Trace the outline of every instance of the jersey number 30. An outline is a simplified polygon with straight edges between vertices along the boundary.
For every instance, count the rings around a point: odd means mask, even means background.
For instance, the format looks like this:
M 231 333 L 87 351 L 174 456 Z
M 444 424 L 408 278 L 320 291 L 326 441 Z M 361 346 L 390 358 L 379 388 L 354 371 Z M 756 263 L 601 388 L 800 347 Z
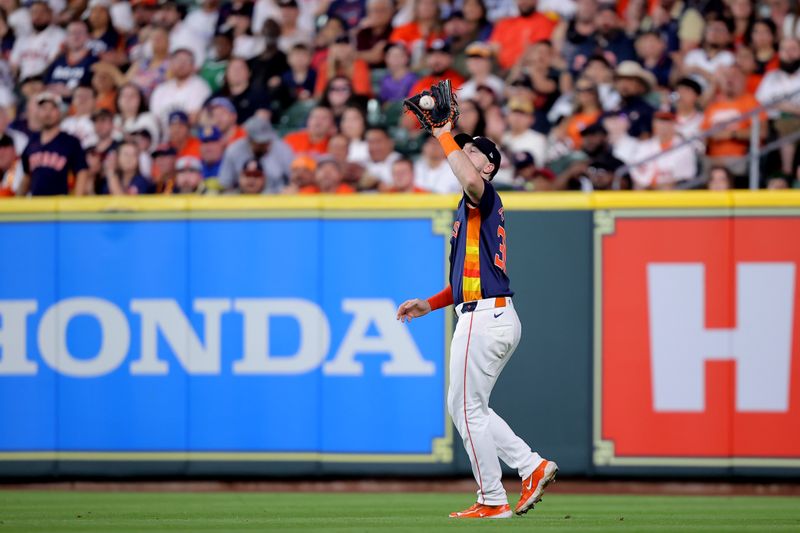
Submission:
M 500 240 L 499 247 L 499 252 L 495 254 L 494 261 L 495 266 L 506 272 L 506 234 L 503 226 L 498 226 L 497 232 L 497 236 Z

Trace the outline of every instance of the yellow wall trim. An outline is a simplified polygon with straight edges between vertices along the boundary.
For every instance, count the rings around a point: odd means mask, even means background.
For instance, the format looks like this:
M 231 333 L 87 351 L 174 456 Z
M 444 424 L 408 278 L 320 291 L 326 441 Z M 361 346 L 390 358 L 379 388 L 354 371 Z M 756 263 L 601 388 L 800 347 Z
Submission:
M 0 214 L 39 214 L 105 212 L 224 212 L 272 210 L 291 211 L 382 211 L 442 209 L 455 210 L 460 195 L 406 194 L 362 194 L 350 196 L 335 195 L 301 196 L 231 196 L 209 197 L 178 196 L 84 197 L 13 198 L 0 200 Z M 601 192 L 589 194 L 578 192 L 539 193 L 501 192 L 504 205 L 508 210 L 582 210 L 605 209 L 681 208 L 800 207 L 800 190 L 782 191 L 742 191 L 722 192 L 700 191 L 658 192 Z

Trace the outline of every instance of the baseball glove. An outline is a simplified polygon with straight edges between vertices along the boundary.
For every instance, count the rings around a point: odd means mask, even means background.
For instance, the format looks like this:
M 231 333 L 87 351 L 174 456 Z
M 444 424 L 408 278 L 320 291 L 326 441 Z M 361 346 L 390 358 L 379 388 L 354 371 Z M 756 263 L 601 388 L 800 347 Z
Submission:
M 454 127 L 460 113 L 455 94 L 452 88 L 450 80 L 443 80 L 431 86 L 430 91 L 425 91 L 404 100 L 404 105 L 408 111 L 412 112 L 427 132 L 432 134 L 434 128 L 439 128 L 443 126 L 449 121 Z M 421 101 L 428 104 L 428 108 L 421 106 Z M 430 97 L 433 101 L 431 106 L 431 101 L 424 97 Z

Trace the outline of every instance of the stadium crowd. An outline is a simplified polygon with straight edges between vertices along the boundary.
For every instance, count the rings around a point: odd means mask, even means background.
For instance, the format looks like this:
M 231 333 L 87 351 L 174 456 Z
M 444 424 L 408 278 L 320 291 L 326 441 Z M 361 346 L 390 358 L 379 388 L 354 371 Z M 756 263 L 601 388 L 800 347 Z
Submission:
M 74 194 L 293 194 L 377 192 L 457 192 L 459 188 L 440 147 L 402 107 L 402 99 L 446 78 L 453 81 L 460 105 L 459 131 L 492 138 L 503 151 L 503 165 L 494 182 L 503 188 L 538 191 L 565 190 L 728 188 L 747 184 L 750 142 L 767 143 L 800 131 L 800 7 L 789 0 L 449 0 L 199 0 L 25 0 L 0 0 L 0 177 L 0 196 Z M 799 153 L 796 138 L 761 158 L 762 187 L 783 188 L 797 184 Z

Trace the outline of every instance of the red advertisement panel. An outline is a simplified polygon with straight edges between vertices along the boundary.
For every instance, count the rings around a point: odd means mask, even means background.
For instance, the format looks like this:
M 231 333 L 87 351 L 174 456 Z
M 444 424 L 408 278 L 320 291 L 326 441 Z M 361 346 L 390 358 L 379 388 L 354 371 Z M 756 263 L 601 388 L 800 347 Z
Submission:
M 613 444 L 614 458 L 731 458 L 800 459 L 800 357 L 797 272 L 800 264 L 800 217 L 697 218 L 616 218 L 613 232 L 601 238 L 600 310 L 602 314 L 600 354 L 601 385 L 600 438 Z

